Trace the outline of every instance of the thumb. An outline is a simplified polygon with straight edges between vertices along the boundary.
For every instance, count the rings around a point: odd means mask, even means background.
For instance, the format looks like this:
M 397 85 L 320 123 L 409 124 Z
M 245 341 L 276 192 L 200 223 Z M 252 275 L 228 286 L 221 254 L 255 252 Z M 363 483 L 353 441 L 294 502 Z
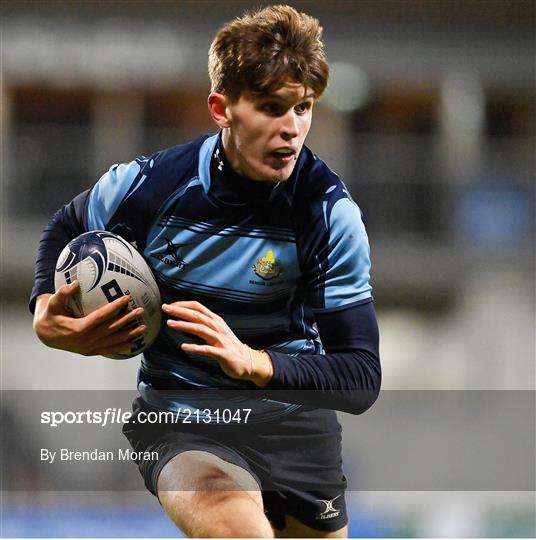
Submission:
M 61 312 L 65 312 L 65 305 L 69 298 L 75 295 L 79 291 L 80 287 L 79 281 L 75 281 L 68 285 L 64 285 L 57 290 L 50 298 L 49 303 L 49 309 L 52 309 L 55 313 Z

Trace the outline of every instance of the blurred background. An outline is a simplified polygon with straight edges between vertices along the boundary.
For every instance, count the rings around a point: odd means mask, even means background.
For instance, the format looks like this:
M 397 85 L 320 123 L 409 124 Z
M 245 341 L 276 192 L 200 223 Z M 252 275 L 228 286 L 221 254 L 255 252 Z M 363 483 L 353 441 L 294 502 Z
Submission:
M 384 390 L 487 390 L 526 391 L 535 390 L 535 109 L 535 5 L 532 1 L 464 0 L 305 1 L 288 3 L 321 19 L 332 75 L 326 96 L 318 104 L 307 144 L 343 178 L 363 212 L 372 247 L 374 295 L 380 321 Z M 44 348 L 34 336 L 26 303 L 33 281 L 34 256 L 41 230 L 56 209 L 96 181 L 111 166 L 214 130 L 205 105 L 210 86 L 206 70 L 208 47 L 220 24 L 263 2 L 235 1 L 3 1 L 1 7 L 1 272 L 2 315 L 1 382 L 3 390 L 104 389 L 134 389 L 138 359 L 120 362 L 97 358 L 84 358 Z M 351 536 L 521 536 L 535 536 L 535 491 L 355 491 L 349 493 Z M 2 491 L 2 536 L 176 536 L 153 496 L 143 492 L 97 493 L 47 491 L 47 478 L 21 492 Z M 352 477 L 353 449 L 359 445 L 359 434 L 345 429 L 347 476 Z M 8 410 L 11 429 L 24 429 L 25 419 Z M 2 449 L 7 449 L 11 431 L 3 426 Z

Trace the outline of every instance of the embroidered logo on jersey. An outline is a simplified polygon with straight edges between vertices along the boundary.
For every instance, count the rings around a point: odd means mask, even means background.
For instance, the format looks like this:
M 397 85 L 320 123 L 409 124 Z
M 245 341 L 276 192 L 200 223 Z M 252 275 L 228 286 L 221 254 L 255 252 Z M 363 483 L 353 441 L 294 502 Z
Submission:
M 256 263 L 252 267 L 255 274 L 264 280 L 267 281 L 277 278 L 282 272 L 282 268 L 280 262 L 276 259 L 272 250 L 268 250 L 265 256 L 261 258 L 257 259 Z
M 175 244 L 168 238 L 164 237 L 166 244 L 164 252 L 152 255 L 155 258 L 159 260 L 165 264 L 176 267 L 179 269 L 181 269 L 185 267 L 187 263 L 180 257 L 179 252 L 180 248 L 188 244 Z
M 333 506 L 334 501 L 342 495 L 338 495 L 338 496 L 330 500 L 321 500 L 317 499 L 316 501 L 324 504 L 325 507 L 323 511 L 316 514 L 315 519 L 319 520 L 323 520 L 338 517 L 341 511 Z

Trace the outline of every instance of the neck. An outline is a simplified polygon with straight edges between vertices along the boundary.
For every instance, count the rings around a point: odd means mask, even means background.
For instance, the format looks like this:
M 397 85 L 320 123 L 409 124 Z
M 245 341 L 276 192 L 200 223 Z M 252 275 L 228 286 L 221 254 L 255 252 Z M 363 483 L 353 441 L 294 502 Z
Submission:
M 223 128 L 221 135 L 221 148 L 223 149 L 226 159 L 226 163 L 232 168 L 234 172 L 243 177 L 246 178 L 248 177 L 244 174 L 240 167 L 239 162 L 236 156 L 236 148 L 231 138 L 230 133 L 230 128 Z
M 262 182 L 256 182 L 238 172 L 229 161 L 228 156 L 223 141 L 223 133 L 221 138 L 218 142 L 212 156 L 211 165 L 211 175 L 213 180 L 212 193 L 220 201 L 232 204 L 243 204 L 255 201 L 267 200 L 274 186 L 273 184 Z

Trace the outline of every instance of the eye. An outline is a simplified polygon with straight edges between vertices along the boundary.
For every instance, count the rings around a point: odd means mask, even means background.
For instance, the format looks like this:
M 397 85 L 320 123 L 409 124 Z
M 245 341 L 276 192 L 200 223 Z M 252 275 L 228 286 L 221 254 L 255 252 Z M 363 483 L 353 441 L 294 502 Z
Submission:
M 295 106 L 295 109 L 296 113 L 301 115 L 304 114 L 311 108 L 312 104 L 310 101 L 306 101 Z
M 274 102 L 266 102 L 261 107 L 262 111 L 269 115 L 274 116 L 276 116 L 282 114 L 282 108 L 278 103 Z

